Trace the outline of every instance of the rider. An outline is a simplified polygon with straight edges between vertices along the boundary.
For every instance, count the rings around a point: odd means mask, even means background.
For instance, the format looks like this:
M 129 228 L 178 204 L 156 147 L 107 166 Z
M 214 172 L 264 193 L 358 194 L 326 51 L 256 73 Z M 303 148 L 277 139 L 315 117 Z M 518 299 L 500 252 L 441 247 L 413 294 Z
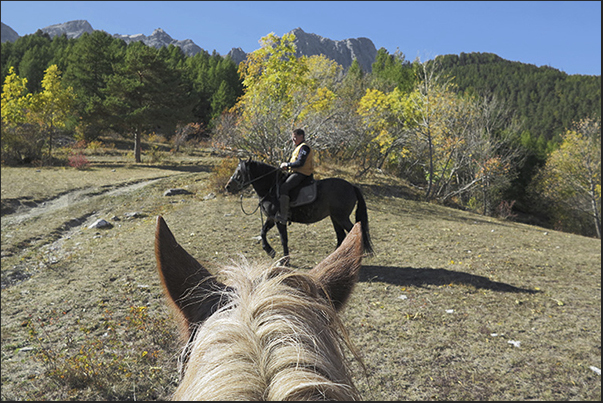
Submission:
M 280 209 L 276 216 L 276 220 L 282 224 L 287 224 L 290 197 L 289 192 L 303 181 L 314 173 L 313 151 L 305 142 L 305 132 L 301 129 L 294 129 L 292 133 L 291 138 L 296 147 L 293 152 L 291 157 L 290 162 L 282 162 L 280 165 L 281 170 L 286 168 L 291 172 L 286 180 L 280 187 Z

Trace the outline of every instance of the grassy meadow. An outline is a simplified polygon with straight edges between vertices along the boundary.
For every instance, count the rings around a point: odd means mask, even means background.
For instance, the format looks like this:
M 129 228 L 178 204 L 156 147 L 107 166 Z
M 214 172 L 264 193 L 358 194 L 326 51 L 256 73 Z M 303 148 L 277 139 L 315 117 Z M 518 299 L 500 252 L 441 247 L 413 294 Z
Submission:
M 226 195 L 215 190 L 221 175 L 229 170 L 229 158 L 206 147 L 183 154 L 168 153 L 152 163 L 132 164 L 133 157 L 118 153 L 89 155 L 90 167 L 81 170 L 69 167 L 2 167 L 1 298 L 2 400 L 167 400 L 178 384 L 177 357 L 182 345 L 159 286 L 153 247 L 156 216 L 161 214 L 182 246 L 214 272 L 242 255 L 252 261 L 269 261 L 257 240 L 262 222 L 259 212 L 247 216 L 258 205 L 254 194 Z M 377 173 L 355 179 L 353 166 L 338 169 L 325 163 L 319 167 L 319 177 L 339 176 L 359 185 L 365 191 L 375 255 L 364 259 L 359 281 L 342 315 L 353 342 L 361 353 L 366 371 L 353 361 L 356 382 L 365 400 L 601 400 L 601 240 L 478 215 L 420 201 L 415 192 L 401 181 Z M 311 268 L 334 250 L 336 238 L 329 219 L 312 225 L 293 224 L 288 228 L 292 265 L 302 271 Z M 268 239 L 281 257 L 277 230 L 272 230 Z M 112 224 L 111 228 L 87 228 L 101 217 Z M 165 189 L 184 188 L 190 193 L 164 197 Z

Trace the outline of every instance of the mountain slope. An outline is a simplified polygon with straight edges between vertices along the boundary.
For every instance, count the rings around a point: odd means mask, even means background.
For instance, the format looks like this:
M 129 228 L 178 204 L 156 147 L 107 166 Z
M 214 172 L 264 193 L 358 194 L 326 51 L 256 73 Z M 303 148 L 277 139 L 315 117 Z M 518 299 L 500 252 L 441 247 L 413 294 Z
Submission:
M 16 41 L 19 37 L 18 33 L 12 29 L 12 28 L 7 25 L 3 23 L 1 23 L 1 42 L 3 43 L 7 41 L 12 42 Z
M 491 53 L 474 52 L 457 55 L 444 55 L 437 58 L 444 72 L 454 78 L 454 83 L 462 93 L 466 91 L 482 94 L 492 94 L 505 101 L 507 107 L 516 111 L 524 129 L 529 131 L 536 138 L 541 136 L 547 140 L 554 139 L 575 122 L 588 117 L 601 117 L 601 76 L 577 75 L 569 75 L 555 68 L 509 61 Z

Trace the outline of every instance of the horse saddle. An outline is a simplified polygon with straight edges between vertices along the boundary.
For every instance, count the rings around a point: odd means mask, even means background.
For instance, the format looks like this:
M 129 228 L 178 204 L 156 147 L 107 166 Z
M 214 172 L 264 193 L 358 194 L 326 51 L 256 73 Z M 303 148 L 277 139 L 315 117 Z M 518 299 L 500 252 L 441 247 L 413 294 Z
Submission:
M 296 207 L 311 203 L 316 200 L 317 194 L 317 181 L 311 176 L 305 180 L 297 187 L 291 190 L 290 197 L 291 195 L 290 207 Z

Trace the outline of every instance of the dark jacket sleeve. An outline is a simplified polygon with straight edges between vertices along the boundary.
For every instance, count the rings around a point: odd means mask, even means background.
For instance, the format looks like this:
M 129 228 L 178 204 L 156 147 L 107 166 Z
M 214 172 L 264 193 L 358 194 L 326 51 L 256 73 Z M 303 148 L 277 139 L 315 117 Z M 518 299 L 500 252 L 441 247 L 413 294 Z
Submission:
M 303 145 L 300 150 L 298 156 L 297 160 L 293 162 L 288 164 L 288 167 L 297 168 L 304 166 L 305 163 L 308 156 L 310 152 L 310 150 L 309 146 L 305 145 Z

